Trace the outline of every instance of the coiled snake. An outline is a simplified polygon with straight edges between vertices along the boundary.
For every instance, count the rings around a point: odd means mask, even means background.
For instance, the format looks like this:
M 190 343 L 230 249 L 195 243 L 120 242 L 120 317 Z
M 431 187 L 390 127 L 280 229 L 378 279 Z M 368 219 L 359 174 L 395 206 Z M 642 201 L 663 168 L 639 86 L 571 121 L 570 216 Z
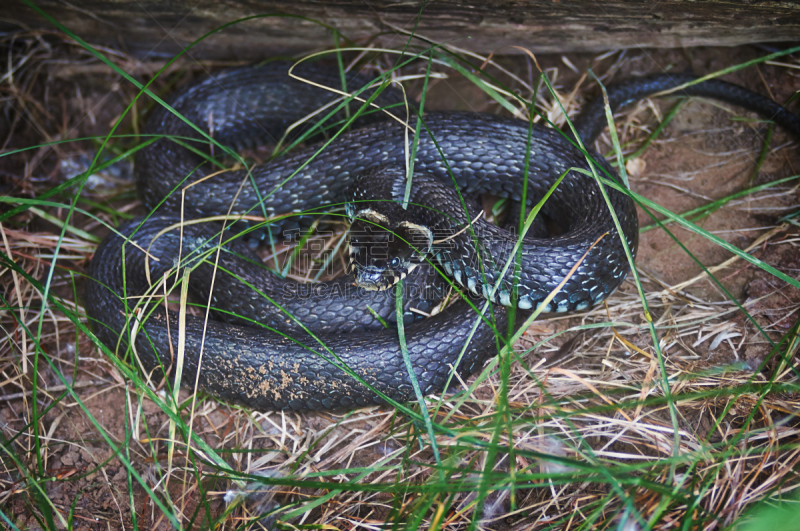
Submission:
M 225 399 L 260 409 L 296 409 L 349 408 L 383 402 L 381 395 L 402 403 L 414 396 L 395 328 L 383 328 L 374 314 L 395 321 L 393 291 L 357 293 L 347 279 L 323 283 L 310 290 L 258 268 L 247 243 L 227 242 L 216 255 L 220 232 L 215 223 L 191 224 L 176 229 L 182 211 L 186 220 L 230 213 L 268 217 L 297 214 L 269 227 L 273 233 L 307 223 L 307 213 L 349 200 L 368 222 L 383 219 L 359 195 L 371 176 L 385 168 L 390 180 L 376 201 L 402 198 L 404 171 L 406 152 L 405 126 L 394 121 L 379 121 L 337 136 L 322 150 L 315 144 L 247 170 L 210 175 L 217 169 L 199 154 L 209 144 L 188 123 L 161 106 L 148 121 L 148 134 L 169 135 L 140 151 L 136 160 L 137 185 L 142 199 L 156 214 L 125 224 L 101 243 L 92 261 L 84 302 L 95 333 L 113 351 L 124 354 L 134 336 L 135 354 L 151 377 L 174 372 L 179 339 L 178 315 L 155 303 L 143 304 L 143 295 L 163 296 L 190 267 L 193 293 L 222 311 L 209 318 L 186 316 L 183 381 Z M 584 309 L 606 298 L 621 284 L 629 268 L 616 226 L 596 181 L 580 171 L 589 169 L 585 155 L 557 130 L 494 115 L 438 112 L 426 114 L 416 154 L 412 203 L 432 198 L 449 216 L 449 226 L 464 227 L 472 214 L 447 190 L 454 182 L 464 196 L 488 193 L 520 201 L 525 174 L 529 175 L 526 196 L 529 207 L 542 197 L 562 174 L 566 175 L 542 210 L 564 230 L 558 237 L 525 237 L 518 280 L 513 282 L 514 266 L 503 277 L 500 273 L 516 239 L 480 222 L 458 242 L 433 252 L 434 259 L 465 290 L 508 305 L 516 282 L 520 309 L 534 308 L 568 276 L 546 311 Z M 172 107 L 223 145 L 239 148 L 263 143 L 334 97 L 288 78 L 285 64 L 273 63 L 265 66 L 234 69 L 210 77 L 173 98 Z M 409 359 L 424 394 L 442 391 L 454 368 L 463 378 L 475 372 L 496 349 L 494 328 L 465 302 L 457 302 L 431 318 L 414 320 L 411 306 L 427 308 L 444 289 L 436 274 L 427 269 L 406 279 L 405 329 Z M 685 89 L 681 94 L 707 96 L 747 107 L 800 135 L 799 119 L 772 101 L 737 86 L 709 80 Z M 611 109 L 695 79 L 687 75 L 640 78 L 608 90 Z M 608 186 L 606 191 L 630 250 L 636 253 L 638 226 L 633 200 Z M 579 138 L 589 147 L 606 124 L 602 100 L 589 106 L 575 123 Z M 338 73 L 310 67 L 302 75 L 327 86 L 342 86 Z M 482 252 L 482 263 L 464 255 L 472 241 Z M 505 331 L 505 313 L 496 307 L 493 325 Z M 617 175 L 600 156 L 589 150 L 601 170 Z M 375 101 L 385 105 L 397 102 L 397 96 L 387 92 Z M 367 80 L 354 77 L 348 86 L 362 87 Z

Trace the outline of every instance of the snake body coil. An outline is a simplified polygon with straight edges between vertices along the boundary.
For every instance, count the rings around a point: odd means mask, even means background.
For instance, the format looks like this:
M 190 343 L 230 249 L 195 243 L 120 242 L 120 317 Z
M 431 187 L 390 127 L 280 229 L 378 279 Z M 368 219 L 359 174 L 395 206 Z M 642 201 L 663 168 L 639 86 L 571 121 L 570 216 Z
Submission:
M 258 409 L 297 409 L 346 408 L 382 402 L 381 396 L 401 402 L 415 397 L 395 329 L 374 329 L 377 321 L 367 305 L 383 318 L 396 319 L 392 294 L 371 293 L 366 300 L 352 296 L 352 287 L 345 280 L 327 283 L 314 293 L 298 296 L 299 286 L 252 268 L 255 258 L 245 244 L 232 242 L 219 249 L 220 229 L 209 224 L 176 227 L 180 209 L 188 219 L 231 213 L 271 217 L 295 213 L 287 222 L 268 227 L 273 233 L 307 223 L 307 212 L 342 203 L 355 179 L 391 165 L 404 166 L 406 144 L 405 127 L 395 122 L 372 123 L 336 138 L 322 150 L 314 145 L 245 171 L 230 171 L 206 178 L 217 169 L 183 144 L 197 145 L 197 130 L 165 108 L 158 108 L 149 122 L 148 132 L 184 139 L 181 143 L 163 138 L 139 153 L 136 162 L 138 191 L 148 207 L 158 209 L 154 218 L 128 223 L 102 242 L 92 262 L 85 304 L 97 335 L 108 347 L 121 353 L 132 343 L 144 368 L 156 376 L 173 372 L 178 344 L 178 317 L 155 304 L 140 304 L 140 311 L 131 311 L 144 294 L 162 294 L 172 288 L 185 268 L 192 268 L 193 291 L 223 311 L 205 323 L 202 317 L 186 316 L 183 381 L 216 395 Z M 545 311 L 569 311 L 588 307 L 606 298 L 624 279 L 629 268 L 614 220 L 595 180 L 571 168 L 589 170 L 585 155 L 558 131 L 518 120 L 482 114 L 428 113 L 416 154 L 415 171 L 428 175 L 415 184 L 415 199 L 438 195 L 438 183 L 455 184 L 468 196 L 484 193 L 521 200 L 526 173 L 528 206 L 535 204 L 563 174 L 567 174 L 543 209 L 566 230 L 561 236 L 527 241 L 519 285 L 519 308 L 534 308 L 569 276 Z M 285 64 L 226 71 L 186 90 L 171 102 L 174 109 L 222 144 L 236 148 L 263 143 L 332 98 L 287 78 Z M 442 391 L 454 366 L 462 377 L 474 373 L 495 350 L 495 333 L 464 301 L 456 303 L 434 317 L 414 322 L 409 306 L 430 304 L 430 289 L 441 295 L 442 287 L 428 270 L 408 280 L 404 320 L 410 361 L 423 394 Z M 798 119 L 772 101 L 724 82 L 710 81 L 684 91 L 742 104 L 799 133 Z M 479 264 L 466 256 L 467 241 L 435 256 L 444 269 L 468 290 L 491 297 L 487 284 L 477 286 Z M 688 81 L 682 75 L 639 80 L 609 91 L 612 108 Z M 629 248 L 636 253 L 638 226 L 633 202 L 626 194 L 607 187 L 608 197 Z M 575 124 L 584 145 L 589 145 L 605 123 L 602 106 L 593 105 Z M 338 74 L 312 68 L 301 75 L 328 86 L 342 86 Z M 492 300 L 509 304 L 511 285 L 504 279 Z M 481 225 L 480 236 L 492 240 L 499 229 Z M 496 329 L 505 330 L 505 312 L 494 311 Z M 589 154 L 610 176 L 616 175 L 600 155 Z M 375 101 L 387 106 L 397 101 L 397 95 L 385 94 Z M 273 330 L 287 324 L 291 338 Z M 501 261 L 511 255 L 495 249 L 495 257 Z M 489 273 L 499 271 L 497 264 L 484 264 Z M 452 216 L 466 215 L 455 206 Z M 167 287 L 151 288 L 163 279 Z M 353 79 L 360 88 L 367 80 Z

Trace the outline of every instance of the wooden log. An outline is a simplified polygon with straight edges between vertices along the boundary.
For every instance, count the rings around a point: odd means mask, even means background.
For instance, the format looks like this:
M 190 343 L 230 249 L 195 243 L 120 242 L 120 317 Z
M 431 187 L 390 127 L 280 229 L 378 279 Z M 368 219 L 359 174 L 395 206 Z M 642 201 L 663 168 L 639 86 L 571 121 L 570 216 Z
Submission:
M 422 7 L 422 2 L 379 0 L 306 0 L 284 1 L 240 0 L 163 0 L 159 1 L 119 0 L 37 0 L 36 5 L 77 34 L 93 42 L 113 44 L 147 57 L 175 54 L 206 33 L 235 20 L 256 15 L 268 15 L 232 25 L 202 42 L 190 53 L 207 58 L 258 58 L 333 47 L 333 28 L 362 46 L 377 39 L 378 44 L 401 48 L 408 38 L 400 33 L 415 29 L 418 35 L 473 51 L 498 54 L 519 53 L 518 46 L 539 52 L 594 51 L 635 47 L 683 47 L 702 45 L 737 45 L 759 42 L 797 41 L 800 36 L 800 2 L 790 1 L 709 0 L 700 3 L 692 0 L 614 0 L 599 2 L 595 0 L 436 0 Z M 0 29 L 10 30 L 17 23 L 25 27 L 53 27 L 32 9 L 19 3 L 0 17 Z

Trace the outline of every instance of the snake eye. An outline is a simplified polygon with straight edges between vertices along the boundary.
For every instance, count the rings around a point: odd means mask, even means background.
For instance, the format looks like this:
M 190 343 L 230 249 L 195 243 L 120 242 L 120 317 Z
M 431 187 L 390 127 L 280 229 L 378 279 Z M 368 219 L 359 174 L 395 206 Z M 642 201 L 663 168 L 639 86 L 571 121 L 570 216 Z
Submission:
M 395 269 L 399 268 L 401 263 L 399 258 L 396 257 L 391 260 L 389 266 L 391 267 L 389 268 Z

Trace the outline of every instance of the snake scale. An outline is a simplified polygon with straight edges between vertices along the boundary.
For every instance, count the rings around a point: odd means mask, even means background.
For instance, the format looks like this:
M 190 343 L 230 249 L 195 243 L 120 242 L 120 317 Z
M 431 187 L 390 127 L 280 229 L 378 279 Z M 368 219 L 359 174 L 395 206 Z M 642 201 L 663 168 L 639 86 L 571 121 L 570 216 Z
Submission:
M 370 114 L 358 129 L 338 135 L 323 148 L 312 144 L 247 170 L 221 172 L 203 157 L 214 151 L 195 129 L 161 105 L 149 119 L 146 134 L 173 136 L 157 140 L 137 153 L 136 169 L 138 192 L 152 215 L 126 223 L 102 242 L 92 260 L 84 300 L 95 334 L 119 356 L 132 351 L 149 377 L 157 381 L 165 374 L 174 375 L 179 342 L 179 316 L 157 300 L 177 285 L 183 271 L 191 271 L 191 293 L 217 310 L 210 317 L 186 315 L 182 383 L 259 410 L 345 409 L 390 401 L 406 402 L 415 396 L 394 326 L 384 327 L 376 316 L 396 322 L 394 293 L 355 290 L 350 279 L 339 279 L 308 288 L 264 270 L 249 247 L 213 222 L 179 226 L 181 211 L 187 220 L 228 213 L 287 218 L 266 227 L 274 233 L 309 225 L 310 213 L 351 200 L 360 204 L 362 191 L 377 172 L 389 178 L 386 198 L 397 199 L 398 175 L 402 176 L 407 145 L 404 125 Z M 535 308 L 566 277 L 570 277 L 544 311 L 569 311 L 590 307 L 609 296 L 625 278 L 629 267 L 613 219 L 594 179 L 570 168 L 589 169 L 585 155 L 560 131 L 515 119 L 475 113 L 427 112 L 416 155 L 412 203 L 427 197 L 441 206 L 448 200 L 450 219 L 463 226 L 467 215 L 451 194 L 454 183 L 466 198 L 485 193 L 520 201 L 526 172 L 528 206 L 534 205 L 562 174 L 566 175 L 542 211 L 560 223 L 563 235 L 526 237 L 518 287 L 520 309 Z M 238 149 L 273 141 L 292 123 L 334 99 L 331 94 L 287 77 L 287 64 L 271 63 L 265 66 L 234 69 L 216 74 L 174 96 L 170 106 L 223 145 Z M 458 301 L 431 318 L 416 319 L 411 307 L 429 309 L 448 287 L 429 266 L 406 278 L 403 316 L 408 355 L 422 393 L 442 392 L 454 369 L 462 378 L 474 373 L 497 348 L 495 330 L 465 300 Z M 470 238 L 433 253 L 434 261 L 468 292 L 510 304 L 511 276 L 502 276 L 497 268 L 510 256 L 505 242 L 501 250 L 481 240 L 509 238 L 494 226 L 476 222 L 477 245 L 488 255 L 482 265 L 465 256 Z M 800 120 L 775 102 L 735 85 L 713 80 L 686 87 L 680 94 L 706 96 L 741 105 L 771 119 L 800 137 Z M 608 90 L 612 110 L 660 91 L 668 90 L 695 78 L 683 75 L 663 75 L 629 81 Z M 631 252 L 636 253 L 638 225 L 633 201 L 622 192 L 606 189 Z M 588 147 L 607 124 L 602 100 L 589 105 L 575 123 L 577 134 Z M 319 84 L 341 87 L 340 73 L 309 66 L 300 75 Z M 498 305 L 491 321 L 497 330 L 505 330 L 507 316 Z M 400 101 L 398 94 L 388 90 L 374 101 L 387 107 Z M 588 150 L 600 169 L 617 176 L 601 156 Z M 366 85 L 367 80 L 356 75 L 347 80 L 349 90 Z M 348 119 L 343 110 L 332 119 Z M 488 288 L 499 279 L 495 294 Z

